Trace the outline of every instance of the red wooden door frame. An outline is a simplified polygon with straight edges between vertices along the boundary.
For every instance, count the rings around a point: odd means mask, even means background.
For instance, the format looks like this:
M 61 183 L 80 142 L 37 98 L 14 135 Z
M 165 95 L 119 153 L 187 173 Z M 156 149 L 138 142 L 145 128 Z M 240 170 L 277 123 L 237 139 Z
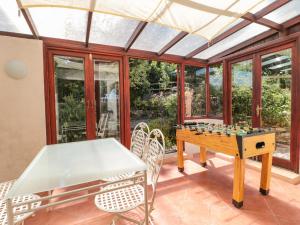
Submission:
M 91 139 L 90 134 L 91 127 L 91 123 L 88 117 L 88 102 L 89 96 L 86 91 L 87 83 L 88 79 L 88 75 L 87 73 L 90 69 L 88 61 L 88 57 L 86 54 L 78 53 L 71 53 L 66 51 L 58 50 L 48 50 L 46 59 L 48 64 L 47 71 L 45 71 L 45 95 L 46 113 L 47 135 L 47 144 L 53 144 L 57 143 L 57 138 L 56 115 L 55 92 L 54 64 L 54 56 L 61 56 L 74 57 L 83 59 L 84 63 L 84 75 L 85 81 L 84 79 L 85 91 L 85 101 L 86 121 L 86 125 L 87 139 Z
M 84 60 L 85 92 L 86 125 L 87 139 L 95 139 L 96 137 L 95 127 L 96 123 L 95 116 L 95 108 L 93 103 L 95 95 L 94 91 L 94 68 L 93 61 L 94 59 L 107 60 L 115 60 L 119 62 L 119 72 L 120 92 L 120 135 L 121 143 L 128 147 L 128 143 L 126 143 L 127 137 L 125 130 L 125 120 L 125 112 L 129 109 L 124 106 L 124 96 L 126 95 L 121 94 L 126 90 L 123 73 L 123 59 L 121 56 L 117 56 L 98 54 L 94 54 L 86 52 L 77 52 L 66 50 L 59 49 L 55 49 L 48 48 L 44 44 L 44 52 L 45 86 L 46 131 L 47 135 L 47 144 L 57 144 L 56 123 L 56 117 L 55 92 L 54 69 L 54 56 L 65 56 L 81 58 Z M 130 133 L 129 136 L 130 139 Z
M 261 57 L 265 55 L 288 49 L 291 49 L 292 55 L 292 76 L 291 99 L 291 120 L 290 141 L 290 160 L 288 160 L 276 157 L 273 157 L 273 164 L 287 169 L 292 170 L 298 173 L 299 171 L 299 151 L 297 134 L 298 132 L 297 118 L 299 118 L 299 112 L 297 109 L 297 103 L 296 105 L 297 97 L 297 89 L 299 89 L 299 74 L 297 73 L 296 58 L 297 60 L 296 45 L 295 41 L 287 44 L 261 51 L 256 54 L 256 60 L 257 60 L 256 64 L 258 65 L 257 72 L 257 84 L 256 82 L 257 89 L 257 93 L 258 97 L 256 101 L 258 106 L 262 107 L 262 74 L 261 61 Z M 261 115 L 257 118 L 256 116 L 257 124 L 260 125 Z
M 93 65 L 94 60 L 101 60 L 105 61 L 106 60 L 117 61 L 119 65 L 119 97 L 120 101 L 119 103 L 120 127 L 120 137 L 121 143 L 122 143 L 127 147 L 131 146 L 125 141 L 129 138 L 128 137 L 124 134 L 129 132 L 125 132 L 125 110 L 124 96 L 125 88 L 124 86 L 125 84 L 123 72 L 123 59 L 122 57 L 114 56 L 110 56 L 98 54 L 90 54 L 92 67 L 93 84 L 90 88 L 92 93 L 91 95 L 95 100 L 95 95 L 94 74 L 94 63 Z M 92 120 L 96 123 L 95 112 L 96 108 L 94 107 L 92 114 Z M 130 140 L 130 135 L 129 137 Z
M 292 114 L 291 119 L 291 133 L 290 156 L 290 160 L 287 160 L 276 157 L 273 157 L 273 164 L 293 171 L 299 173 L 300 133 L 300 105 L 296 103 L 300 96 L 300 70 L 299 66 L 300 60 L 300 38 L 296 41 L 298 42 L 292 41 L 283 45 L 261 50 L 259 50 L 253 54 L 247 55 L 237 59 L 223 61 L 223 70 L 224 80 L 226 76 L 227 78 L 224 83 L 224 98 L 225 102 L 224 107 L 224 122 L 230 125 L 232 118 L 232 64 L 243 61 L 247 60 L 252 59 L 253 83 L 253 89 L 252 112 L 252 120 L 253 126 L 260 126 L 260 116 L 256 116 L 256 105 L 262 106 L 261 99 L 262 89 L 262 79 L 261 56 L 286 49 L 291 48 L 292 52 L 292 88 L 291 92 L 292 96 L 291 107 Z

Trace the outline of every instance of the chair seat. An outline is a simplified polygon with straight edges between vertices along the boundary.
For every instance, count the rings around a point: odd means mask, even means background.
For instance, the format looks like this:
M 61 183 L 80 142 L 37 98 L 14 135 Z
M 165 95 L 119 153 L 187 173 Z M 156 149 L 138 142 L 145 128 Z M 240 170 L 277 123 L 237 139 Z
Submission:
M 7 218 L 6 201 L 3 199 L 1 199 L 0 202 L 0 225 L 7 225 L 8 223 Z M 41 198 L 37 195 L 29 194 L 31 195 L 26 195 L 17 197 L 12 199 L 13 204 L 21 203 L 23 202 L 24 203 L 31 200 L 35 200 Z M 21 214 L 14 217 L 14 222 L 17 223 L 18 223 L 24 220 L 33 214 L 33 212 L 31 212 L 29 213 Z M 14 213 L 19 212 L 21 212 L 28 209 L 28 206 L 26 205 L 22 205 L 14 208 Z M 31 203 L 31 208 L 34 209 L 40 206 L 41 204 L 40 200 L 39 202 Z
M 119 213 L 128 211 L 133 209 L 137 207 L 142 204 L 143 204 L 144 200 L 144 189 L 142 185 L 135 185 L 127 187 L 122 188 L 119 184 L 115 184 L 113 185 L 109 185 L 102 189 L 102 190 L 114 188 L 119 187 L 121 188 L 119 189 L 101 194 L 95 196 L 95 205 L 100 209 L 107 212 L 113 212 L 111 213 L 117 212 Z M 127 183 L 122 184 L 125 185 L 129 183 Z
M 135 173 L 133 172 L 129 173 L 126 173 L 121 175 L 110 177 L 103 179 L 102 180 L 102 181 L 109 182 L 118 181 L 129 178 L 133 176 L 134 176 Z

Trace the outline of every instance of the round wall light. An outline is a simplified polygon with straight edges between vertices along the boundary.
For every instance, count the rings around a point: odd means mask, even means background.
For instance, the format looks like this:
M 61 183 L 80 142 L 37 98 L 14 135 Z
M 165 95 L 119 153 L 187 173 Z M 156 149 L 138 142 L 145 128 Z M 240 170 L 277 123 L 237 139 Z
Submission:
M 8 61 L 5 66 L 5 71 L 8 76 L 14 79 L 18 79 L 16 80 L 22 79 L 26 77 L 28 73 L 28 70 L 26 64 L 22 61 L 14 59 Z

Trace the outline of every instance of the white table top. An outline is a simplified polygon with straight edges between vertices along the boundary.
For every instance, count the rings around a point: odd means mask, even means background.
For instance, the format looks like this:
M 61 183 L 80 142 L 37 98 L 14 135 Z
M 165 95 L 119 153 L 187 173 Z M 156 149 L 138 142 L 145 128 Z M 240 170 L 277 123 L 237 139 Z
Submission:
M 19 195 L 42 192 L 52 190 L 56 188 L 61 188 L 102 179 L 105 178 L 129 172 L 140 171 L 145 171 L 146 167 L 145 163 L 131 152 L 114 138 L 109 138 L 103 139 L 69 143 L 44 146 L 16 182 L 6 197 L 11 198 Z

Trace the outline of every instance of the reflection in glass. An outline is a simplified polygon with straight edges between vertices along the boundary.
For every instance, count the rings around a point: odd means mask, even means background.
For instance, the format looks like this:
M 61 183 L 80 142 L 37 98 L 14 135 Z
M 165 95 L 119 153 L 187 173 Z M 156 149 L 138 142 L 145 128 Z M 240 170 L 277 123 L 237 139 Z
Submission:
M 95 101 L 96 123 L 97 121 L 96 130 L 96 137 L 101 138 L 114 137 L 118 139 L 120 138 L 120 117 L 119 102 L 120 104 L 119 95 L 119 62 L 115 61 L 94 60 L 94 68 L 95 90 Z
M 224 116 L 223 115 L 223 67 L 220 63 L 220 65 L 210 66 L 209 69 L 209 82 L 210 102 L 210 110 L 209 115 L 220 117 Z
M 56 116 L 57 142 L 60 143 L 78 141 L 86 139 L 86 121 L 85 104 L 84 81 L 84 60 L 80 58 L 61 56 L 55 56 L 54 59 L 55 90 Z
M 233 124 L 243 124 L 247 123 L 249 125 L 253 124 L 252 123 L 252 68 L 252 60 L 249 60 L 240 62 L 232 64 L 232 120 Z
M 206 89 L 205 82 L 206 68 L 201 68 L 193 66 L 185 66 L 185 117 L 201 116 L 206 114 Z
M 274 152 L 274 156 L 286 159 L 290 159 L 290 138 L 291 116 L 291 84 L 292 68 L 291 49 L 287 49 L 279 52 L 277 52 L 262 56 L 262 126 L 264 127 L 273 128 L 276 132 L 276 151 Z
M 130 106 L 131 128 L 132 129 L 140 122 L 146 122 L 149 126 L 151 130 L 155 128 L 161 129 L 165 137 L 166 151 L 167 153 L 176 151 L 176 131 L 173 125 L 177 124 L 177 102 L 178 98 L 177 85 L 177 65 L 164 62 L 150 61 L 138 59 L 130 59 Z

